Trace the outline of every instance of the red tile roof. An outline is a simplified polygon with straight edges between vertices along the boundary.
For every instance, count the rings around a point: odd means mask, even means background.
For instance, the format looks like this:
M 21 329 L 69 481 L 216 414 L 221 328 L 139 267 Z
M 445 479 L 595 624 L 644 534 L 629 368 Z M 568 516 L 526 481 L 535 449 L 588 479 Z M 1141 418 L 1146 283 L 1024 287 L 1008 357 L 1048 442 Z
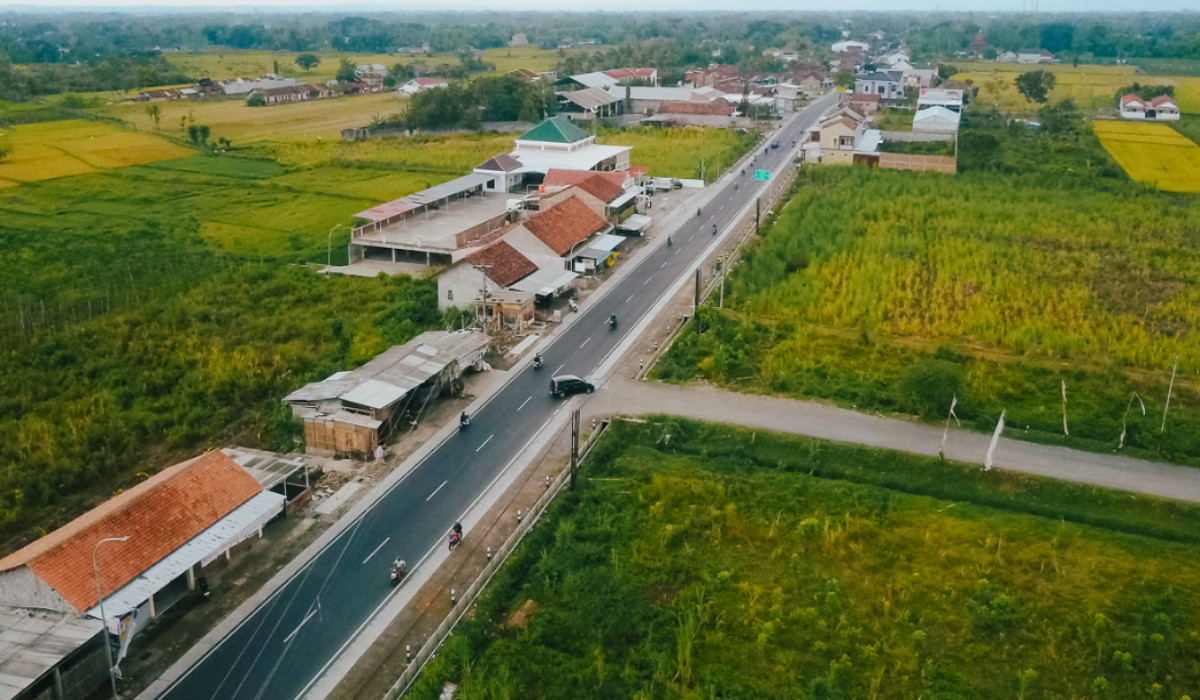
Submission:
M 634 78 L 652 78 L 657 70 L 650 68 L 621 68 L 602 71 L 605 75 L 618 80 L 622 80 Z
M 525 227 L 559 255 L 564 255 L 576 244 L 604 228 L 607 224 L 602 217 L 594 212 L 579 198 L 572 196 L 546 210 L 542 211 L 525 222 Z
M 851 93 L 849 100 L 852 104 L 853 102 L 868 103 L 881 103 L 881 95 L 870 93 Z
M 659 112 L 663 113 L 676 114 L 730 116 L 734 113 L 734 106 L 725 103 L 715 102 L 706 103 L 677 101 L 665 101 L 660 104 Z
M 548 186 L 560 185 L 569 185 L 576 186 L 601 200 L 607 204 L 623 194 L 626 173 L 614 171 L 609 172 L 551 169 L 547 173 L 543 182 Z
M 85 611 L 98 603 L 92 563 L 93 548 L 102 538 L 129 536 L 129 541 L 107 545 L 99 551 L 105 591 L 110 592 L 124 585 L 260 492 L 263 485 L 221 451 L 215 451 L 168 468 L 18 551 L 0 560 L 0 572 L 26 565 L 80 612 Z
M 1151 100 L 1150 105 L 1154 107 L 1159 107 L 1165 104 L 1168 104 L 1174 107 L 1178 107 L 1176 101 L 1168 95 L 1161 95 Z
M 505 241 L 499 241 L 483 249 L 464 258 L 464 262 L 470 265 L 486 265 L 484 272 L 488 278 L 501 287 L 508 287 L 537 270 L 537 266 Z

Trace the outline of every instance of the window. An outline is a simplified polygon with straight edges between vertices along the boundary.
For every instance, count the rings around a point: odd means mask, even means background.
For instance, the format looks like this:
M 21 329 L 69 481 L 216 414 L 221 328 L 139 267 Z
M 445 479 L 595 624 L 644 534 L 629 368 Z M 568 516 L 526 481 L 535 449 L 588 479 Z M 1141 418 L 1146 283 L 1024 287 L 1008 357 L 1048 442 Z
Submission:
M 448 301 L 452 301 L 454 300 L 453 291 L 452 289 L 448 289 L 447 292 L 447 299 Z
M 854 136 L 840 136 L 838 144 L 839 148 L 854 148 Z

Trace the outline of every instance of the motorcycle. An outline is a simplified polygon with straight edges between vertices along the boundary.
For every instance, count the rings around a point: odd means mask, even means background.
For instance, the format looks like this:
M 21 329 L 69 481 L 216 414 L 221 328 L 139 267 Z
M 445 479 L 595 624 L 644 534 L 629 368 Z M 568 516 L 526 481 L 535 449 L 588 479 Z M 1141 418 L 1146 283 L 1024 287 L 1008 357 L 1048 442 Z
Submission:
M 464 411 L 460 416 L 460 430 L 464 429 L 468 427 L 470 423 L 470 416 Z
M 448 542 L 449 550 L 453 551 L 457 545 L 461 542 L 462 536 L 462 527 L 460 523 L 455 523 L 454 527 L 448 536 Z
M 617 318 L 614 314 L 609 317 L 608 323 L 610 330 L 615 329 L 617 325 Z
M 398 584 L 406 575 L 406 562 L 401 559 L 397 559 L 392 564 L 390 568 L 390 575 L 391 583 L 394 585 Z
M 532 365 L 535 370 L 539 370 L 543 365 L 543 359 L 541 353 L 535 355 Z

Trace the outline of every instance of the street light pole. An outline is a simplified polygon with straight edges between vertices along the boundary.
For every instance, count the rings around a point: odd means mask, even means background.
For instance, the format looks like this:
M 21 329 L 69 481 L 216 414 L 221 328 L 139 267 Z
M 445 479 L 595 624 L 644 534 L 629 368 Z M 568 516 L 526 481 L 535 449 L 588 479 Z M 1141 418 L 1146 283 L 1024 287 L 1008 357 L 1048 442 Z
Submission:
M 99 603 L 100 613 L 103 630 L 103 640 L 108 666 L 112 693 L 114 700 L 118 700 L 115 678 L 114 667 L 108 629 L 104 609 L 104 601 L 97 555 L 99 546 L 107 542 L 123 542 L 129 540 L 130 536 L 104 538 L 98 541 L 93 548 L 93 565 Z
M 333 232 L 345 224 L 340 223 L 332 227 L 327 238 L 327 265 L 326 274 L 329 274 L 329 269 L 331 266 L 331 243 Z

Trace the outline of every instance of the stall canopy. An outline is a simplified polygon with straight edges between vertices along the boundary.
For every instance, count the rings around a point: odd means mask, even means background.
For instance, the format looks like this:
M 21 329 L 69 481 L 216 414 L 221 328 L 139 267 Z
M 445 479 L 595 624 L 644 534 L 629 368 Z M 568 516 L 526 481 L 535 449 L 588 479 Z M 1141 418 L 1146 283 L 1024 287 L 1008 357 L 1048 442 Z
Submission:
M 612 251 L 618 246 L 626 240 L 624 237 L 612 234 L 607 234 L 593 243 L 586 249 L 579 254 L 579 257 L 594 260 L 600 260 L 608 258 Z
M 551 296 L 564 288 L 574 279 L 578 276 L 575 272 L 561 269 L 547 268 L 541 268 L 509 287 L 516 291 L 532 292 L 540 296 Z
M 642 233 L 652 221 L 653 218 L 638 214 L 633 214 L 616 226 L 620 230 Z

